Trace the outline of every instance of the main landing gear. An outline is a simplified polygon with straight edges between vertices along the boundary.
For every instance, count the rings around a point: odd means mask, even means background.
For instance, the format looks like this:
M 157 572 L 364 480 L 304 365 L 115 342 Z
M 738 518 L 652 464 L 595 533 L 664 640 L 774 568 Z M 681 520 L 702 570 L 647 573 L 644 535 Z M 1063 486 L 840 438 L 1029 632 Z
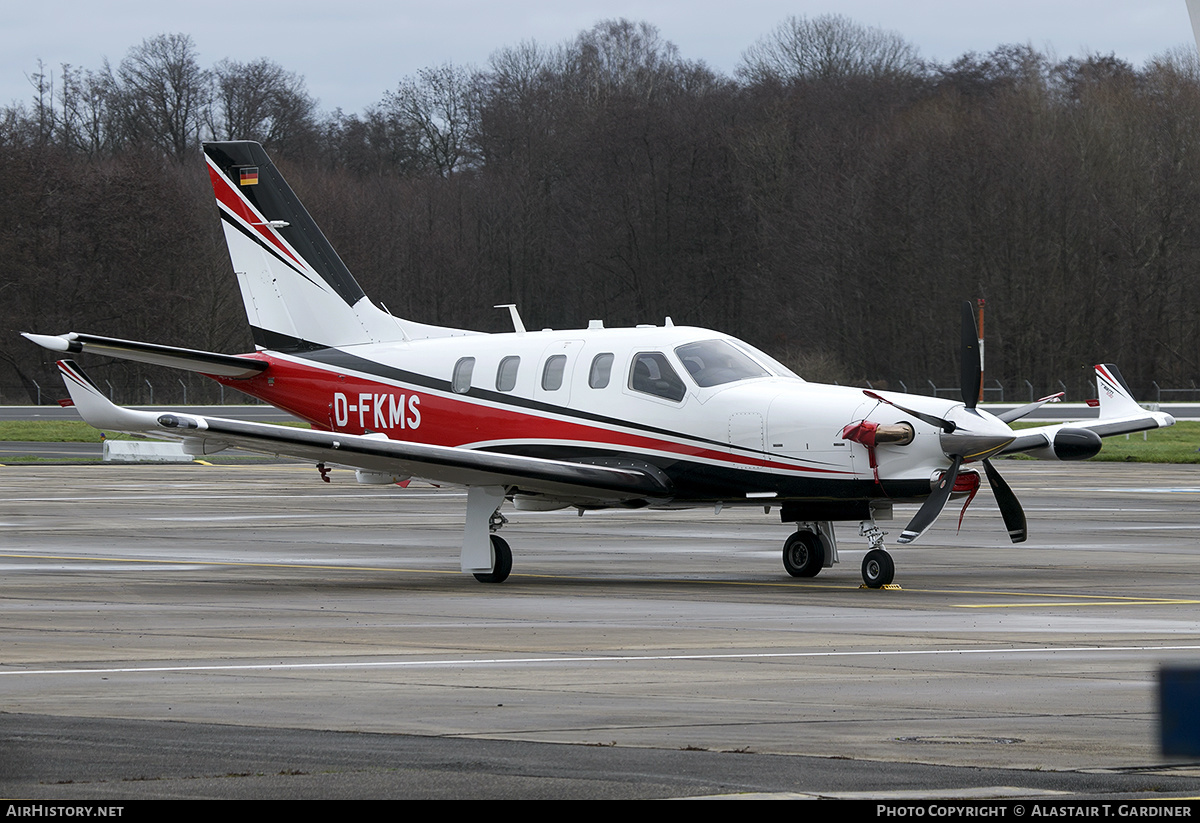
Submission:
M 784 568 L 792 577 L 815 577 L 823 568 L 837 561 L 837 546 L 833 533 L 832 523 L 824 522 L 797 523 L 799 529 L 785 540 L 782 556 Z M 860 523 L 860 535 L 868 539 L 870 547 L 863 560 L 861 571 L 864 585 L 869 588 L 881 588 L 892 584 L 895 572 L 894 561 L 883 545 L 883 531 L 878 528 L 873 520 L 865 520 Z
M 508 578 L 512 567 L 512 554 L 508 543 L 495 532 L 500 530 L 509 520 L 497 509 L 490 515 L 488 524 L 492 563 L 492 570 L 488 572 L 474 572 L 474 576 L 478 581 L 486 583 L 502 583 Z
M 461 559 L 461 571 L 472 574 L 478 581 L 486 583 L 502 583 L 509 577 L 512 567 L 512 552 L 507 542 L 496 533 L 508 520 L 499 510 L 505 499 L 506 488 L 497 486 L 468 486 L 468 495 Z
M 831 523 L 801 522 L 796 524 L 798 529 L 785 541 L 782 557 L 785 569 L 792 577 L 814 577 L 825 567 L 837 562 L 837 550 Z
M 785 542 L 783 550 L 783 564 L 788 573 L 794 577 L 815 577 L 824 566 L 824 554 L 819 535 L 811 531 L 801 530 L 791 535 Z
M 512 554 L 508 543 L 498 535 L 490 533 L 489 537 L 491 545 L 493 566 L 493 570 L 487 573 L 475 572 L 474 576 L 478 581 L 486 583 L 500 583 L 505 581 L 511 572 L 512 564 Z

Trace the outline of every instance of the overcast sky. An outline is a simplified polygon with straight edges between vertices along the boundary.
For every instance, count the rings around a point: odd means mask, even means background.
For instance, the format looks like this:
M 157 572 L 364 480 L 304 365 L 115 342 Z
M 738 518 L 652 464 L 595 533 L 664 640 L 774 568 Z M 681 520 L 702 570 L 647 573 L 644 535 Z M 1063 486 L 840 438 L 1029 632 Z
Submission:
M 512 0 L 503 3 L 474 0 L 360 0 L 338 5 L 325 0 L 270 2 L 211 0 L 184 4 L 142 0 L 57 0 L 40 3 L 5 0 L 0 33 L 0 105 L 29 100 L 32 92 L 27 76 L 36 71 L 38 59 L 56 70 L 61 63 L 98 70 L 106 57 L 115 66 L 133 45 L 158 34 L 179 32 L 192 36 L 205 68 L 226 57 L 242 61 L 266 57 L 303 76 L 324 112 L 339 107 L 351 114 L 377 102 L 404 77 L 445 62 L 482 67 L 493 50 L 529 39 L 555 46 L 600 20 L 621 17 L 653 23 L 686 59 L 702 60 L 721 73 L 731 74 L 742 52 L 789 15 L 843 14 L 862 24 L 894 30 L 918 48 L 924 58 L 948 60 L 969 51 L 988 52 L 1001 43 L 1027 43 L 1062 57 L 1092 53 L 1113 53 L 1137 66 L 1168 49 L 1193 43 L 1185 0 L 790 0 L 646 0 L 628 1 Z

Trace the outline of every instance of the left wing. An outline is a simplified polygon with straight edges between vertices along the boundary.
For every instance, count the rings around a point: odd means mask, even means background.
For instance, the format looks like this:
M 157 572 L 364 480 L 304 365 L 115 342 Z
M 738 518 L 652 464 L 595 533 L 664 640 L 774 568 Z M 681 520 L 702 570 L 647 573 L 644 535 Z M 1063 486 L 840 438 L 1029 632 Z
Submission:
M 1019 434 L 1001 454 L 1025 452 L 1035 457 L 1064 460 L 1088 459 L 1100 451 L 1102 437 L 1130 433 L 1174 425 L 1175 419 L 1169 414 L 1145 410 L 1135 400 L 1115 365 L 1101 364 L 1095 367 L 1100 412 L 1099 418 L 1018 430 Z
M 186 452 L 200 456 L 234 446 L 254 451 L 338 464 L 385 474 L 418 477 L 452 485 L 503 487 L 511 491 L 547 495 L 577 504 L 611 504 L 670 499 L 674 494 L 669 478 L 650 467 L 619 467 L 560 461 L 387 439 L 379 435 L 355 435 L 209 417 L 180 412 L 151 412 L 115 406 L 73 361 L 65 360 L 57 363 L 75 406 L 85 421 L 97 428 L 146 434 L 165 439 L 182 440 Z

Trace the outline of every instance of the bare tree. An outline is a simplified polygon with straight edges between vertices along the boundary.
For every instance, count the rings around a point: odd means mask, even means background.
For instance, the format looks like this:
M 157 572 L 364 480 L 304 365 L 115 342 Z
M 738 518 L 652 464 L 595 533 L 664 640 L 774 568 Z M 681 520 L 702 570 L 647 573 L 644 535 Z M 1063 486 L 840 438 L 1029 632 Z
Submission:
M 248 63 L 222 59 L 214 68 L 215 84 L 212 131 L 220 139 L 246 139 L 258 141 L 272 151 L 286 153 L 314 131 L 316 102 L 307 92 L 304 79 L 267 59 L 262 58 Z
M 119 66 L 113 79 L 126 136 L 132 142 L 157 146 L 169 156 L 181 160 L 197 148 L 211 98 L 211 76 L 198 64 L 195 46 L 190 36 L 179 34 L 163 34 L 146 40 L 140 45 L 132 48 Z
M 477 128 L 477 107 L 471 75 L 462 67 L 446 64 L 441 67 L 422 69 L 416 77 L 405 78 L 395 92 L 386 94 L 382 112 L 397 123 L 402 131 L 412 131 L 419 135 L 418 151 L 428 167 L 447 177 L 470 164 L 474 151 L 474 134 Z
M 576 66 L 592 98 L 605 98 L 614 92 L 646 98 L 662 87 L 682 63 L 676 46 L 662 37 L 657 27 L 645 22 L 635 23 L 623 18 L 601 22 L 579 35 L 572 50 Z
M 42 61 L 38 60 L 38 70 L 27 77 L 35 92 L 33 100 L 33 124 L 36 128 L 34 133 L 37 145 L 44 145 L 50 142 L 56 126 L 57 118 L 54 102 L 55 92 L 52 72 L 48 73 Z
M 506 47 L 498 50 L 491 55 L 488 62 L 490 70 L 487 77 L 490 95 L 498 97 L 512 104 L 527 100 L 536 94 L 549 73 L 554 70 L 555 52 L 541 46 L 534 41 L 524 41 L 514 47 Z
M 779 82 L 786 83 L 801 79 L 833 79 L 854 77 L 883 78 L 916 73 L 921 68 L 917 50 L 895 32 L 861 25 L 842 15 L 824 15 L 814 18 L 789 16 L 773 31 L 743 53 L 741 65 L 736 70 L 739 77 L 749 83 Z
M 61 110 L 61 122 L 58 143 L 68 150 L 82 152 L 90 156 L 97 156 L 110 150 L 115 136 L 114 114 L 112 104 L 114 93 L 110 75 L 106 72 L 95 72 L 63 65 L 59 95 Z

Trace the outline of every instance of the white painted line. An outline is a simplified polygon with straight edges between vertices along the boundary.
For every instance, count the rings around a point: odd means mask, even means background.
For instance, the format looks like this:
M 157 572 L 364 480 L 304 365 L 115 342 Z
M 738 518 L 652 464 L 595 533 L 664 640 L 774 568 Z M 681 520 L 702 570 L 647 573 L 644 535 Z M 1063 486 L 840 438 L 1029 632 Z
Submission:
M 572 663 L 621 663 L 667 661 L 781 659 L 796 658 L 949 656 L 960 655 L 1013 655 L 1017 656 L 1074 653 L 1110 653 L 1200 651 L 1200 645 L 1179 645 L 1175 646 L 1127 646 L 1109 647 L 1093 646 L 885 651 L 741 653 L 715 654 L 631 655 L 519 658 L 476 658 L 398 661 L 244 664 L 74 669 L 0 670 L 0 677 L 8 676 L 101 674 L 180 673 L 217 671 L 290 671 L 325 669 L 332 670 L 398 668 L 458 668 L 472 666 L 521 666 Z

